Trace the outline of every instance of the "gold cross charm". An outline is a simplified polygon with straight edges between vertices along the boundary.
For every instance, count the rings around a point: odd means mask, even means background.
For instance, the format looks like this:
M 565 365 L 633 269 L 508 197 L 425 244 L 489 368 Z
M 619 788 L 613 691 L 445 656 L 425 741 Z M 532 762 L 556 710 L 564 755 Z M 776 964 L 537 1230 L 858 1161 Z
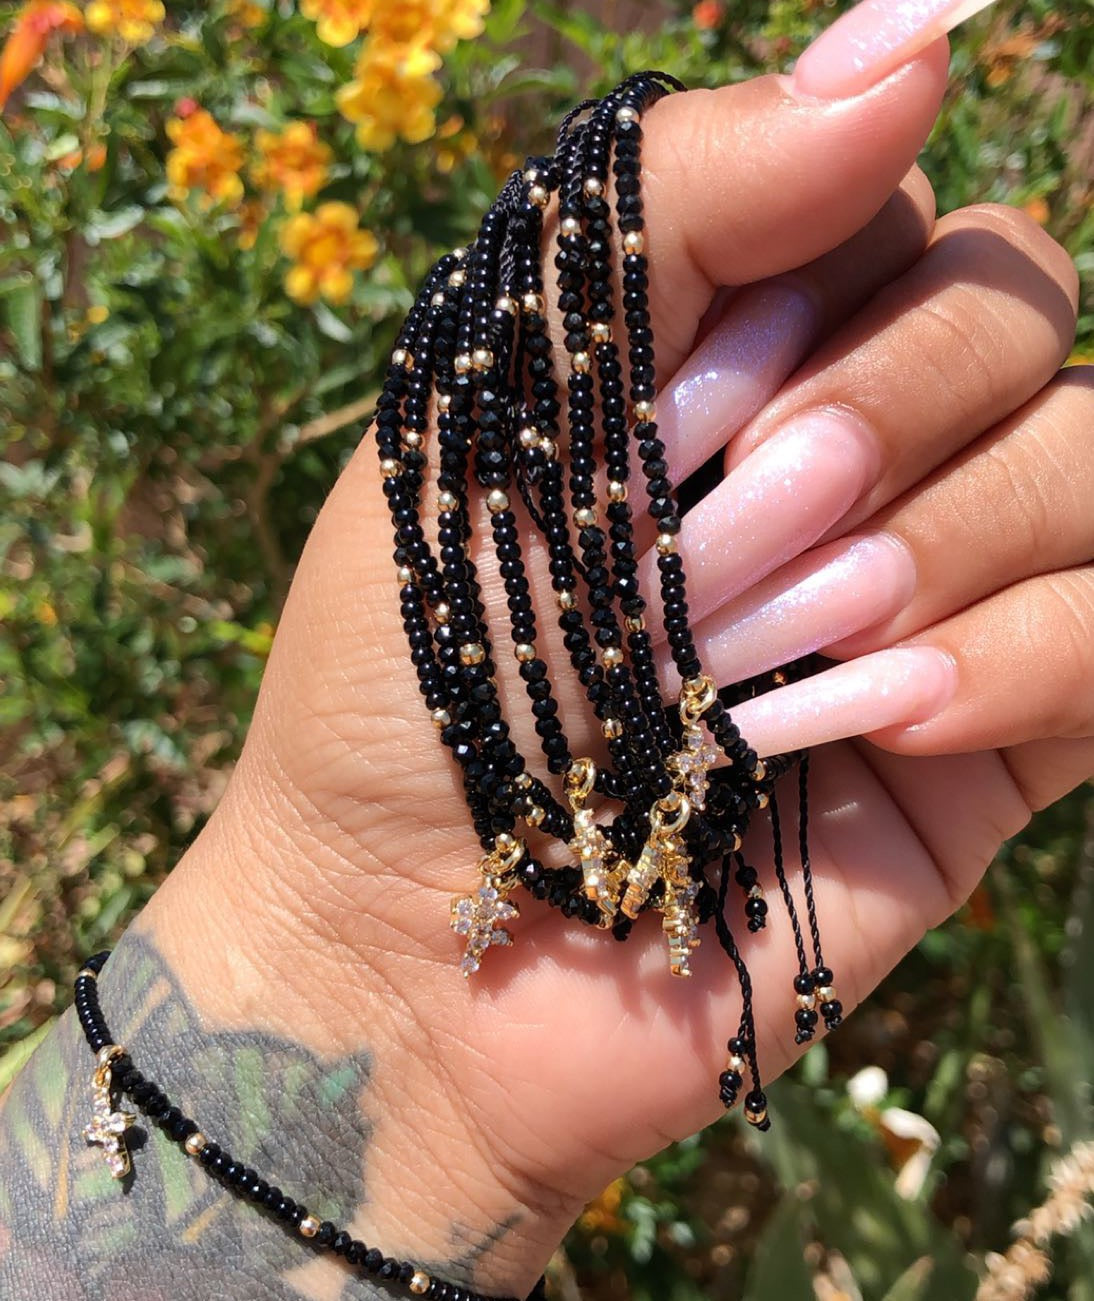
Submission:
M 117 1179 L 125 1177 L 131 1170 L 130 1158 L 124 1133 L 138 1120 L 135 1114 L 114 1109 L 111 1096 L 112 1081 L 110 1063 L 125 1051 L 120 1045 L 108 1045 L 99 1052 L 97 1065 L 92 1081 L 93 1113 L 91 1122 L 83 1129 L 83 1136 L 87 1142 L 101 1146 L 112 1176 Z

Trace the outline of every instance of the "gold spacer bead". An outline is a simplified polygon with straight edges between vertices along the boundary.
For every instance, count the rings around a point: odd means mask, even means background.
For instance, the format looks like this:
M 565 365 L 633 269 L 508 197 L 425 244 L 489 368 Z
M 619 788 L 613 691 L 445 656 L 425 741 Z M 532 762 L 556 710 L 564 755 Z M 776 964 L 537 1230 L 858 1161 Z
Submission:
M 530 186 L 528 194 L 528 201 L 534 206 L 540 208 L 546 208 L 549 198 L 549 191 L 542 185 L 537 183 Z
M 646 626 L 645 621 L 643 616 L 629 616 L 625 618 L 625 627 L 628 632 L 633 633 L 638 633 L 644 630 Z
M 798 994 L 797 1001 L 800 1008 L 808 1010 L 814 1008 L 815 998 L 815 994 Z
M 430 302 L 433 307 L 443 306 L 446 300 L 443 291 L 437 291 L 432 296 Z
M 97 980 L 99 974 L 89 967 L 85 967 L 80 969 L 77 975 L 77 979 L 85 978 L 89 978 Z
M 497 310 L 512 315 L 516 315 L 518 308 L 516 301 L 510 295 L 506 294 L 499 297 L 495 303 L 495 310 Z
M 753 1110 L 746 1107 L 745 1112 L 746 1120 L 752 1125 L 757 1126 L 762 1125 L 767 1118 L 767 1111 L 766 1106 L 757 1110 Z
M 540 174 L 539 170 L 534 168 L 527 168 L 523 174 L 523 178 L 527 184 L 534 184 L 539 180 Z
M 600 179 L 594 176 L 586 177 L 583 183 L 583 192 L 588 197 L 599 197 L 603 192 L 603 184 Z
M 438 502 L 439 509 L 443 512 L 455 510 L 458 504 L 457 499 L 454 494 L 447 490 L 443 490 L 439 495 Z
M 474 665 L 481 664 L 485 659 L 485 649 L 481 643 L 466 643 L 460 647 L 459 654 L 462 663 L 466 665 Z
M 667 533 L 659 533 L 656 539 L 656 548 L 659 554 L 663 556 L 677 553 L 677 543 L 675 535 Z
M 530 643 L 520 643 L 515 646 L 514 654 L 517 660 L 522 663 L 530 662 L 535 659 L 537 654 L 535 645 Z
M 464 246 L 458 246 L 452 250 L 452 256 L 455 257 L 458 261 L 462 261 L 467 256 L 467 248 Z
M 609 500 L 615 503 L 623 502 L 627 500 L 627 486 L 625 482 L 612 480 L 608 484 L 607 488 Z
M 490 491 L 487 497 L 487 503 L 489 511 L 494 514 L 506 511 L 510 508 L 510 500 L 508 494 L 502 490 L 495 488 Z
M 757 806 L 760 810 L 764 810 L 769 806 L 770 798 L 768 794 L 766 792 L 759 794 L 757 801 Z
M 545 811 L 541 806 L 533 805 L 525 816 L 525 820 L 531 825 L 537 827 L 541 825 L 545 819 L 546 815 Z
M 413 582 L 415 577 L 413 570 L 409 567 L 405 566 L 400 566 L 397 571 L 397 580 L 402 585 L 408 584 Z
M 834 986 L 821 986 L 816 991 L 816 999 L 821 1003 L 834 1001 L 836 994 Z
M 543 296 L 533 291 L 528 291 L 522 295 L 521 304 L 524 312 L 530 314 L 544 315 L 545 310 L 545 302 Z
M 430 1275 L 420 1270 L 416 1270 L 411 1277 L 408 1286 L 411 1293 L 417 1295 L 423 1295 L 427 1294 L 432 1282 Z
M 577 604 L 577 600 L 572 590 L 566 589 L 558 593 L 557 602 L 560 608 L 564 611 L 571 611 L 575 609 Z
M 518 439 L 522 447 L 530 449 L 538 445 L 540 441 L 540 435 L 538 429 L 532 426 L 528 426 L 521 429 L 518 434 Z
M 518 789 L 525 790 L 530 789 L 533 784 L 533 779 L 527 771 L 523 771 L 513 779 L 513 783 Z
M 759 781 L 764 780 L 767 775 L 767 768 L 764 762 L 760 759 L 757 763 L 752 772 L 752 780 Z
M 447 412 L 451 409 L 452 398 L 450 394 L 439 394 L 437 400 L 437 407 L 440 412 Z
M 184 1149 L 187 1154 L 193 1157 L 198 1156 L 207 1145 L 207 1141 L 204 1135 L 198 1131 L 189 1135 L 184 1142 Z
M 443 709 L 436 709 L 431 712 L 431 719 L 435 726 L 439 729 L 446 727 L 451 723 L 451 716 L 447 710 Z
M 447 624 L 450 617 L 450 605 L 446 602 L 439 602 L 432 612 L 437 623 L 442 625 Z
M 569 215 L 560 222 L 560 231 L 563 236 L 570 237 L 580 234 L 581 227 L 579 220 Z
M 594 343 L 601 344 L 606 344 L 612 342 L 612 333 L 610 325 L 605 322 L 593 322 L 590 328 L 591 336 Z
M 400 462 L 393 458 L 383 458 L 380 463 L 380 468 L 381 474 L 384 479 L 390 479 L 398 476 L 402 471 L 402 466 Z
M 404 432 L 403 437 L 403 441 L 406 448 L 410 450 L 416 450 L 420 448 L 423 440 L 420 432 L 415 430 L 409 430 Z
M 642 233 L 638 231 L 630 231 L 625 234 L 623 242 L 623 246 L 625 254 L 632 255 L 639 255 L 643 253 L 645 246 L 644 237 Z
M 744 1059 L 737 1055 L 731 1055 L 728 1059 L 728 1069 L 740 1072 L 744 1069 L 745 1065 Z
M 590 358 L 588 353 L 582 350 L 580 350 L 572 354 L 571 359 L 571 365 L 573 370 L 578 373 L 587 373 L 590 368 Z
M 640 400 L 634 404 L 634 415 L 637 420 L 646 422 L 653 421 L 656 416 L 656 407 L 654 402 L 647 400 Z
M 466 375 L 472 368 L 472 358 L 470 354 L 466 353 L 460 353 L 454 358 L 453 365 L 454 371 L 459 375 Z
M 731 848 L 733 853 L 741 849 L 743 842 L 741 837 L 738 833 L 734 832 Z
M 586 507 L 577 509 L 574 514 L 575 523 L 579 528 L 594 527 L 597 523 L 597 513 L 594 508 Z
M 391 355 L 391 360 L 394 365 L 404 366 L 408 363 L 409 354 L 405 348 L 396 348 Z
M 300 1234 L 305 1237 L 310 1238 L 315 1237 L 321 1228 L 321 1223 L 317 1217 L 313 1215 L 307 1215 L 301 1221 L 298 1227 Z
M 748 893 L 748 897 L 752 899 L 761 899 L 765 898 L 763 888 L 758 884 L 751 886 Z
M 639 114 L 633 107 L 625 106 L 616 111 L 615 119 L 617 123 L 633 122 L 639 120 Z
M 606 647 L 602 654 L 602 662 L 605 667 L 609 668 L 619 666 L 623 661 L 623 653 L 620 648 L 613 646 Z
M 448 279 L 448 284 L 453 287 L 459 287 L 465 284 L 466 276 L 465 272 L 461 269 L 456 269 L 450 275 Z
M 604 720 L 602 727 L 603 734 L 607 740 L 617 739 L 622 736 L 623 730 L 622 723 L 617 719 L 613 718 L 609 718 Z
M 545 436 L 540 439 L 539 444 L 540 449 L 548 460 L 555 459 L 557 452 L 557 447 L 555 441 Z
M 478 370 L 486 370 L 493 366 L 495 360 L 493 352 L 485 348 L 476 348 L 471 355 L 471 361 L 474 368 Z
M 517 843 L 516 839 L 508 832 L 501 832 L 495 838 L 495 850 L 500 853 L 504 854 L 508 854 L 516 847 Z

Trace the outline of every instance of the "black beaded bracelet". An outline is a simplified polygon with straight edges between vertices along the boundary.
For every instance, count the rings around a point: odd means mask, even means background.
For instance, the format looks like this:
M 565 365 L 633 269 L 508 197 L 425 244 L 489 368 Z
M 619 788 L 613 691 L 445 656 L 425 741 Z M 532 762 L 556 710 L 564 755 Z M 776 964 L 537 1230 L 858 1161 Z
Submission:
M 88 1142 L 102 1147 L 112 1176 L 121 1180 L 131 1172 L 131 1160 L 125 1136 L 138 1117 L 115 1107 L 115 1095 L 123 1094 L 175 1144 L 232 1194 L 268 1213 L 315 1249 L 333 1251 L 364 1276 L 437 1301 L 492 1301 L 472 1289 L 436 1278 L 420 1265 L 385 1255 L 331 1222 L 321 1221 L 304 1206 L 203 1134 L 196 1121 L 185 1115 L 156 1083 L 146 1077 L 134 1065 L 126 1049 L 114 1041 L 101 1010 L 96 981 L 110 954 L 105 950 L 88 959 L 75 979 L 75 1007 L 87 1042 L 97 1058 L 92 1082 L 93 1116 L 83 1132 Z M 545 1282 L 542 1278 L 527 1301 L 545 1301 Z

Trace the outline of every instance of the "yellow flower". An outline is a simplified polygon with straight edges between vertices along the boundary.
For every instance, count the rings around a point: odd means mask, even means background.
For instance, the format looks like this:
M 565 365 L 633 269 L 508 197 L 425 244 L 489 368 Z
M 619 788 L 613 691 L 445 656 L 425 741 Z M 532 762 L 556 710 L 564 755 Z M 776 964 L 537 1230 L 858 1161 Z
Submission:
M 444 53 L 452 49 L 458 40 L 474 37 L 482 33 L 484 17 L 489 10 L 489 0 L 388 0 L 376 7 L 369 29 L 371 34 L 392 45 L 425 47 Z
M 363 49 L 356 68 L 355 78 L 340 89 L 336 96 L 339 109 L 348 120 L 357 124 L 357 138 L 362 148 L 373 152 L 390 148 L 399 137 L 410 143 L 420 143 L 433 135 L 435 128 L 434 110 L 441 98 L 441 87 L 429 74 L 441 63 L 437 54 L 420 46 L 392 46 L 371 37 Z
M 219 201 L 230 207 L 238 205 L 243 195 L 243 185 L 239 175 L 243 162 L 243 150 L 238 137 L 222 130 L 207 110 L 198 108 L 184 118 L 172 118 L 165 129 L 175 148 L 169 152 L 166 162 L 169 196 L 177 201 L 184 199 L 190 190 L 203 191 L 205 207 Z
M 229 0 L 226 7 L 228 16 L 247 29 L 254 29 L 263 25 L 269 18 L 268 10 L 255 0 Z
M 161 0 L 93 0 L 87 5 L 85 13 L 87 28 L 99 35 L 120 35 L 127 43 L 136 44 L 145 42 L 151 38 L 157 25 L 165 19 L 165 9 Z
M 375 261 L 378 245 L 372 233 L 359 227 L 357 213 L 350 205 L 342 202 L 327 202 L 319 206 L 314 213 L 301 213 L 289 219 L 282 228 L 280 240 L 282 251 L 296 263 L 286 275 L 285 285 L 288 295 L 299 303 L 312 304 L 322 297 L 335 304 L 346 301 L 352 289 L 354 271 L 368 269 Z
M 298 210 L 305 199 L 313 196 L 321 189 L 327 178 L 331 154 L 330 147 L 318 138 L 316 124 L 303 121 L 293 121 L 280 134 L 260 129 L 255 136 L 261 158 L 252 169 L 255 182 L 264 189 L 283 191 L 289 209 Z
M 352 42 L 372 21 L 375 8 L 374 0 L 300 0 L 300 9 L 304 16 L 317 24 L 317 35 L 322 42 L 333 47 L 342 47 Z
M 239 230 L 237 238 L 238 247 L 244 251 L 252 249 L 255 245 L 262 225 L 269 215 L 267 209 L 261 200 L 251 199 L 243 202 L 239 209 Z
M 490 7 L 490 0 L 434 0 L 434 21 L 436 30 L 440 35 L 440 39 L 434 41 L 438 49 L 447 49 L 459 40 L 472 39 L 484 31 L 484 21 Z

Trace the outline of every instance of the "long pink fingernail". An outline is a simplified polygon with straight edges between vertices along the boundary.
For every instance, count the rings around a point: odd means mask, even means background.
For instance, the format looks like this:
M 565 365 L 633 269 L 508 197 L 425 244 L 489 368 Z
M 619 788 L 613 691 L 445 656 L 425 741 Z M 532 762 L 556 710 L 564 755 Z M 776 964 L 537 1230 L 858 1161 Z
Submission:
M 869 89 L 966 19 L 989 6 L 995 0 L 865 0 L 843 15 L 801 55 L 792 73 L 791 86 L 796 93 L 821 99 L 836 99 L 854 96 Z
M 812 545 L 845 514 L 876 477 L 880 456 L 876 437 L 854 413 L 837 409 L 824 409 L 798 414 L 746 457 L 728 476 L 685 517 L 680 539 L 693 620 L 701 619 Z M 658 589 L 656 556 L 647 553 L 639 579 L 651 594 Z
M 927 645 L 886 649 L 836 666 L 814 677 L 776 689 L 741 704 L 733 712 L 733 720 L 760 756 L 791 751 L 875 731 L 888 726 L 919 724 L 936 715 L 955 695 L 958 678 L 956 664 L 948 654 Z
M 658 398 L 659 434 L 669 450 L 669 458 L 678 482 L 692 472 L 761 410 L 805 356 L 817 329 L 817 310 L 805 293 L 792 285 L 776 281 L 743 289 L 731 302 L 728 309 Z
M 890 617 L 905 606 L 915 590 L 916 568 L 911 550 L 893 535 L 882 533 L 831 542 L 789 563 L 696 626 L 699 653 L 708 670 L 721 682 L 740 681 L 830 645 Z

